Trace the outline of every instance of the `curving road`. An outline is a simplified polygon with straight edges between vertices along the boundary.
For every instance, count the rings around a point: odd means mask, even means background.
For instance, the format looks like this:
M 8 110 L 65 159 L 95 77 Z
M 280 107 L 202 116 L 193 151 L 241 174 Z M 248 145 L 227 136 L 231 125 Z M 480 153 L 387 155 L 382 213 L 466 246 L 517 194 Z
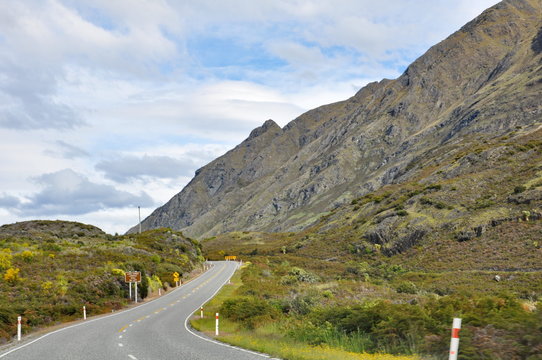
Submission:
M 205 360 L 248 360 L 269 358 L 269 356 L 226 345 L 207 338 L 189 329 L 187 322 L 192 313 L 211 298 L 230 279 L 237 267 L 237 262 L 214 262 L 212 268 L 201 276 L 157 299 L 134 308 L 107 316 L 88 320 L 47 334 L 34 340 L 26 340 L 14 347 L 3 351 L 0 355 L 1 360 L 29 360 L 33 359 L 48 360 L 107 360 L 111 359 L 130 360 L 158 360 L 162 359 Z

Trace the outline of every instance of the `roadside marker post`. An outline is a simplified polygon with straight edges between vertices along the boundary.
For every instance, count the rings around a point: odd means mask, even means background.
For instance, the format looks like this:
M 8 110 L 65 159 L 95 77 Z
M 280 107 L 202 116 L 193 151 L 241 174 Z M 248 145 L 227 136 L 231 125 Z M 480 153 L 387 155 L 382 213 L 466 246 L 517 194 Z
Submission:
M 219 313 L 216 313 L 216 320 L 215 335 L 218 336 L 219 334 Z
M 203 307 L 201 307 L 200 310 L 200 318 L 204 319 L 203 318 L 204 316 L 203 313 Z
M 459 332 L 461 328 L 461 318 L 454 318 L 453 321 L 453 325 L 451 339 L 450 351 L 449 360 L 457 360 L 459 343 Z
M 86 306 L 83 306 L 83 319 L 86 320 L 87 318 L 86 310 Z
M 129 298 L 130 302 L 132 298 L 132 288 L 131 284 L 133 283 L 129 282 L 128 281 L 129 287 Z
M 22 317 L 20 316 L 18 316 L 17 321 L 17 340 L 20 341 L 21 341 L 21 333 L 22 335 L 21 323 Z
M 138 289 L 137 282 L 133 283 L 135 284 L 135 303 L 138 303 L 138 297 L 137 292 L 138 294 Z

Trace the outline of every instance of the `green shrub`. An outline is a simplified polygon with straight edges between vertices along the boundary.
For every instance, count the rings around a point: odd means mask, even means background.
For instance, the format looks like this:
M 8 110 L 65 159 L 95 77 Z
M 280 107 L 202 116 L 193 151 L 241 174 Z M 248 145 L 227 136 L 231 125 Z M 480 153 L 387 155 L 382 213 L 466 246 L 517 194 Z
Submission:
M 274 319 L 278 317 L 278 310 L 265 301 L 255 298 L 250 297 L 246 298 L 235 298 L 226 300 L 222 305 L 219 312 L 225 317 L 229 319 L 240 323 L 247 328 L 252 329 L 258 324 Z
M 408 282 L 403 282 L 397 286 L 396 290 L 398 293 L 415 294 L 416 294 L 418 290 L 416 286 L 413 282 L 407 281 Z
M 319 281 L 319 280 L 318 276 L 314 275 L 315 274 L 310 273 L 303 269 L 298 267 L 293 267 L 289 272 L 288 274 L 298 280 L 296 281 L 302 282 L 313 283 Z

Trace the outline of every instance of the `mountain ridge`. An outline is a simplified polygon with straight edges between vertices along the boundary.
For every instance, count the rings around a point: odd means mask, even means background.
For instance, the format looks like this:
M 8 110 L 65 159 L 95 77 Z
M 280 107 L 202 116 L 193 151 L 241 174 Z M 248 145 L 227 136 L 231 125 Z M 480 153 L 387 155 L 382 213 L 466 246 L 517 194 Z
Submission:
M 539 48 L 542 5 L 538 0 L 505 0 L 486 11 L 425 53 L 411 64 L 398 79 L 370 83 L 349 99 L 310 110 L 282 128 L 269 120 L 253 131 L 247 139 L 224 155 L 198 170 L 190 183 L 167 203 L 156 210 L 141 223 L 144 229 L 167 226 L 197 237 L 206 237 L 234 230 L 295 231 L 304 229 L 332 210 L 358 197 L 392 183 L 406 181 L 414 176 L 411 170 L 412 164 L 427 156 L 444 144 L 460 143 L 465 136 L 477 136 L 486 139 L 498 138 L 521 127 L 523 132 L 534 131 L 540 124 L 540 94 L 542 71 Z

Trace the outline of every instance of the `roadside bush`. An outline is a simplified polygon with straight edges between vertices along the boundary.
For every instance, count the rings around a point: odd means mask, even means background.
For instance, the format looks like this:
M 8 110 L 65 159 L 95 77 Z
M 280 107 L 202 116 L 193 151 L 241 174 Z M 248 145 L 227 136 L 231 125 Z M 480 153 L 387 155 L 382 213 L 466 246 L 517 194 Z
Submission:
M 538 310 L 533 312 L 525 311 L 513 297 L 508 295 L 476 297 L 456 295 L 427 300 L 424 304 L 394 304 L 384 301 L 369 302 L 351 307 L 342 307 L 318 309 L 307 316 L 312 324 L 331 324 L 337 332 L 350 336 L 362 334 L 371 341 L 366 341 L 366 351 L 371 352 L 383 351 L 396 354 L 407 354 L 418 353 L 439 356 L 445 353 L 449 345 L 449 335 L 452 318 L 458 316 L 463 319 L 463 324 L 460 359 L 493 359 L 495 354 L 502 354 L 502 359 L 539 359 L 542 352 L 542 312 Z M 314 335 L 313 339 L 328 343 L 323 337 Z M 319 331 L 305 332 L 309 334 L 323 334 Z
M 240 323 L 247 328 L 254 329 L 258 324 L 272 320 L 277 318 L 279 313 L 277 309 L 265 301 L 263 300 L 252 298 L 235 298 L 224 301 L 219 312 L 229 319 Z

